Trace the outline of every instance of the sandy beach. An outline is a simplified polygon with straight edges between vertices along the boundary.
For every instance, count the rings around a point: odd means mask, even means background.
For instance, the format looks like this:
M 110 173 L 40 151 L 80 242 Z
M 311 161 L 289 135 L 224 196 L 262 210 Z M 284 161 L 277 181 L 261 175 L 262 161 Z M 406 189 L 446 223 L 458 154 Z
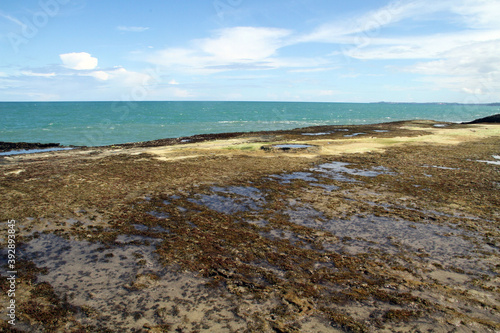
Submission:
M 456 124 L 423 120 L 370 125 L 313 127 L 285 131 L 208 135 L 102 147 L 89 147 L 29 154 L 0 156 L 0 209 L 2 229 L 7 230 L 7 221 L 15 219 L 17 256 L 16 325 L 12 327 L 2 315 L 0 329 L 6 332 L 430 332 L 496 332 L 500 330 L 500 223 L 500 126 L 496 124 Z M 9 301 L 7 276 L 3 269 L 0 284 L 4 292 L 0 295 L 2 309 Z M 1 264 L 7 263 L 7 237 L 2 236 Z

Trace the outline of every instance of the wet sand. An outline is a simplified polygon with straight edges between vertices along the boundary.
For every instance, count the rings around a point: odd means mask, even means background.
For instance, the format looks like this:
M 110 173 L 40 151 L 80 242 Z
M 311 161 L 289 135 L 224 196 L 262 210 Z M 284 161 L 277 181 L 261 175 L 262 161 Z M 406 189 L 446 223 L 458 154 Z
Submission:
M 494 332 L 500 330 L 499 260 L 500 184 L 500 126 L 491 124 L 459 124 L 413 121 L 361 126 L 326 126 L 287 131 L 210 135 L 104 147 L 95 147 L 0 157 L 0 191 L 2 229 L 6 230 L 6 220 L 17 219 L 18 274 L 16 330 L 30 332 L 391 332 L 403 331 L 466 332 Z M 5 318 L 0 318 L 0 330 L 11 329 Z M 8 290 L 4 269 L 0 284 L 4 291 Z M 0 295 L 0 304 L 8 304 L 6 293 Z M 0 261 L 4 265 L 8 256 L 2 251 Z M 3 249 L 7 238 L 1 238 Z

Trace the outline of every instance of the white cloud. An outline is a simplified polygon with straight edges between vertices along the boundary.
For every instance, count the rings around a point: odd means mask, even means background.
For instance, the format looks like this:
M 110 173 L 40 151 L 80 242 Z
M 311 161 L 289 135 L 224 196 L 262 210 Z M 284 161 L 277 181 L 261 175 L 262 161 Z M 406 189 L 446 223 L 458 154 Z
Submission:
M 96 78 L 97 79 L 102 81 L 106 81 L 110 78 L 110 74 L 108 72 L 102 71 L 93 71 L 95 72 L 91 72 L 89 75 Z
M 369 52 L 361 52 L 366 48 L 378 45 L 382 48 L 390 47 L 385 54 L 393 54 L 395 58 L 418 58 L 423 54 L 430 57 L 436 56 L 433 47 L 427 54 L 423 51 L 430 43 L 443 49 L 461 45 L 469 39 L 476 41 L 482 37 L 486 39 L 497 38 L 500 30 L 500 21 L 496 17 L 500 9 L 500 2 L 496 0 L 411 0 L 409 1 L 393 1 L 385 6 L 354 18 L 344 21 L 337 21 L 322 25 L 317 28 L 310 33 L 297 37 L 297 42 L 318 42 L 351 45 L 342 49 L 349 56 L 365 59 L 376 58 L 384 58 L 375 53 L 371 56 Z M 464 30 L 446 34 L 405 35 L 404 31 L 418 31 L 409 29 L 416 24 L 424 25 L 434 21 L 441 25 L 448 23 L 457 26 L 462 26 Z M 384 30 L 384 28 L 394 28 L 399 31 Z
M 120 31 L 129 32 L 142 32 L 146 31 L 150 29 L 149 27 L 148 27 L 130 26 L 118 26 L 116 29 Z
M 173 79 L 169 81 L 168 84 L 173 85 L 178 85 L 179 83 L 174 79 Z
M 81 52 L 79 53 L 72 53 L 60 54 L 60 58 L 62 61 L 64 66 L 71 69 L 80 70 L 91 70 L 96 68 L 98 63 L 98 59 L 85 52 Z
M 497 52 L 500 48 L 500 21 L 497 17 L 500 10 L 500 2 L 496 0 L 413 0 L 411 1 L 397 1 L 347 22 L 336 22 L 320 26 L 311 33 L 296 39 L 301 42 L 316 42 L 340 44 L 341 52 L 332 52 L 331 56 L 340 55 L 365 61 L 380 60 L 395 60 L 418 61 L 404 67 L 394 65 L 389 68 L 420 75 L 419 81 L 430 83 L 431 89 L 443 89 L 481 96 L 477 102 L 499 99 L 500 90 L 500 57 Z M 432 24 L 455 27 L 452 32 L 415 34 L 417 24 L 428 26 Z M 397 29 L 404 26 L 405 29 Z
M 284 64 L 276 59 L 277 50 L 288 44 L 287 37 L 293 32 L 283 29 L 256 27 L 235 27 L 218 30 L 215 37 L 195 40 L 191 42 L 191 48 L 169 48 L 154 53 L 148 57 L 148 62 L 175 70 L 200 74 L 210 74 L 223 71 L 243 69 L 248 70 L 275 68 Z
M 456 1 L 452 6 L 452 11 L 461 17 L 469 27 L 477 29 L 492 28 L 500 28 L 500 20 L 498 20 L 498 13 L 500 13 L 500 2 L 496 0 L 463 0 L 461 1 Z
M 382 28 L 395 24 L 409 18 L 415 18 L 430 13 L 444 10 L 449 0 L 434 1 L 428 0 L 414 0 L 410 1 L 393 1 L 387 5 L 354 18 L 328 23 L 320 26 L 310 33 L 297 38 L 297 41 L 304 42 L 319 42 L 349 44 L 364 44 L 366 40 L 379 34 Z
M 220 60 L 232 62 L 238 62 L 257 61 L 265 59 L 275 54 L 277 50 L 285 44 L 284 38 L 291 34 L 290 30 L 270 28 L 246 27 L 236 27 L 234 28 L 229 28 L 219 31 L 217 38 L 209 38 L 198 41 L 198 45 L 202 51 Z
M 92 71 L 85 73 L 79 74 L 82 76 L 90 76 L 95 78 L 101 81 L 112 81 L 114 85 L 121 86 L 133 87 L 148 86 L 155 83 L 155 79 L 151 75 L 133 71 L 129 71 L 122 67 L 118 67 L 108 70 Z
M 54 72 L 50 73 L 35 73 L 31 71 L 22 71 L 21 74 L 25 76 L 38 77 L 54 77 L 57 75 Z
M 479 43 L 492 41 L 500 39 L 500 29 L 498 30 L 467 30 L 444 34 L 429 35 L 406 37 L 384 38 L 375 38 L 371 40 L 370 44 L 363 47 L 344 48 L 345 54 L 351 57 L 364 60 L 375 59 L 432 59 L 439 58 L 457 48 L 469 45 L 470 46 Z
M 491 97 L 491 100 L 497 100 L 500 93 L 500 55 L 497 53 L 500 48 L 500 40 L 473 43 L 452 49 L 442 55 L 442 57 L 436 60 L 418 62 L 412 66 L 408 66 L 402 70 L 418 74 L 422 74 L 427 77 L 426 81 L 430 82 L 439 87 L 443 87 L 454 91 L 477 95 L 483 95 L 487 97 Z

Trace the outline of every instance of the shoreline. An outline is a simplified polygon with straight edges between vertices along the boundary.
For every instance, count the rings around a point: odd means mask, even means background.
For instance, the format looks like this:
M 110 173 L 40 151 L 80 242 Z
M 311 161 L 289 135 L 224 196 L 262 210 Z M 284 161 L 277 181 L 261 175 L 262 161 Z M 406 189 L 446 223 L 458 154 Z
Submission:
M 190 142 L 191 143 L 207 141 L 212 140 L 227 139 L 239 136 L 246 135 L 253 136 L 263 134 L 271 135 L 272 134 L 284 134 L 307 130 L 314 134 L 323 131 L 334 130 L 340 128 L 345 128 L 361 126 L 369 126 L 386 125 L 410 122 L 412 120 L 404 120 L 400 121 L 388 122 L 362 125 L 323 125 L 304 127 L 287 130 L 240 132 L 210 133 L 208 134 L 195 134 L 195 135 L 135 142 L 98 146 L 86 146 L 62 145 L 59 143 L 19 142 L 12 142 L 0 141 L 0 153 L 4 153 L 12 151 L 21 150 L 33 150 L 56 148 L 73 148 L 77 149 L 94 148 L 119 147 L 129 148 L 136 147 L 149 147 L 173 145 Z M 500 114 L 490 116 L 461 123 L 427 120 L 416 120 L 419 121 L 430 121 L 442 124 L 477 124 L 500 123 Z
M 498 165 L 484 162 L 497 162 L 500 126 L 492 124 L 457 124 L 422 120 L 369 125 L 319 126 L 283 131 L 223 134 L 214 140 L 195 136 L 190 143 L 179 137 L 171 146 L 162 141 L 0 157 L 1 221 L 16 219 L 18 246 L 24 254 L 20 259 L 17 303 L 20 327 L 26 330 L 45 329 L 53 332 L 116 331 L 160 332 L 164 331 L 237 332 L 342 332 L 452 330 L 493 332 L 500 329 L 500 302 L 495 296 L 499 289 L 500 231 Z M 0 318 L 0 329 L 9 325 Z M 0 295 L 0 305 L 6 301 L 6 295 Z

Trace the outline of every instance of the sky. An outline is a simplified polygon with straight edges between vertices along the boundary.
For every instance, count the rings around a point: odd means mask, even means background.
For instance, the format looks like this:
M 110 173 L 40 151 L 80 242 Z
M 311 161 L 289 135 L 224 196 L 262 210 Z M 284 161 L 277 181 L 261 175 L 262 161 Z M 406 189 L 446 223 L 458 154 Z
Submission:
M 0 101 L 144 101 L 151 100 L 361 102 L 434 102 L 483 103 L 500 102 L 500 0 L 349 0 L 195 0 L 185 1 L 163 0 L 24 0 L 20 1 L 3 1 L 0 5 Z

